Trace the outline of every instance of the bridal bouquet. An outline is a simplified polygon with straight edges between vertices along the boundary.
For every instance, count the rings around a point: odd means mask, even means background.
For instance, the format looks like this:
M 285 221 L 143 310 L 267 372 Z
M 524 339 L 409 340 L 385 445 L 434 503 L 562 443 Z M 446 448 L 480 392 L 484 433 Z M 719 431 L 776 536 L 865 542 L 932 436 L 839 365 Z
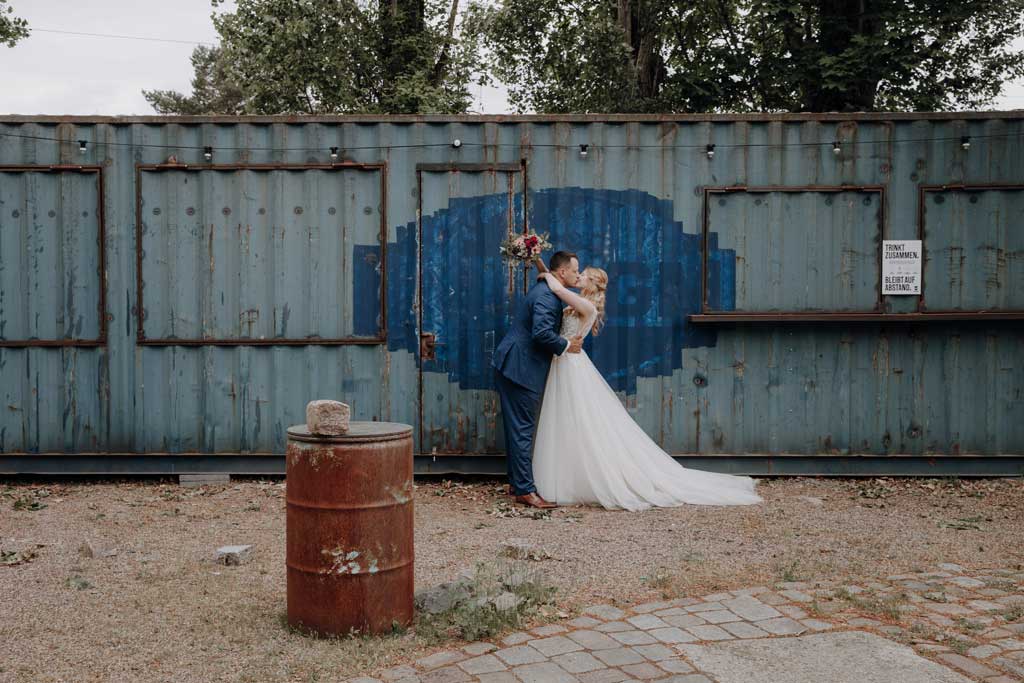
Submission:
M 539 257 L 542 252 L 551 249 L 552 245 L 548 240 L 548 233 L 529 233 L 512 236 L 503 241 L 500 247 L 501 256 L 506 262 L 515 266 L 527 264 Z

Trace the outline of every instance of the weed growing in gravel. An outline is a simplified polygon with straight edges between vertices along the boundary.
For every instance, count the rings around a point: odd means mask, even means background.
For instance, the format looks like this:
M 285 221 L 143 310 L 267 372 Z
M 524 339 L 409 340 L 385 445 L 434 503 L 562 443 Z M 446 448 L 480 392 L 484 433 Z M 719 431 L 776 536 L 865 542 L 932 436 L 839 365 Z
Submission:
M 962 655 L 966 654 L 967 650 L 973 646 L 973 643 L 956 637 L 951 637 L 944 642 L 956 653 Z
M 780 565 L 780 573 L 781 581 L 786 582 L 791 582 L 800 581 L 798 571 L 799 560 L 795 560 L 788 565 Z
M 663 597 L 667 599 L 671 597 L 671 589 L 674 582 L 673 575 L 663 567 L 660 567 L 651 574 L 640 577 L 644 584 L 656 590 L 662 591 Z
M 472 576 L 436 589 L 448 591 L 448 595 L 442 598 L 450 603 L 446 609 L 434 612 L 422 608 L 417 614 L 415 629 L 417 636 L 429 646 L 453 638 L 474 641 L 492 637 L 519 626 L 542 607 L 553 603 L 556 590 L 539 570 L 520 560 L 500 560 L 494 563 L 478 562 Z
M 844 588 L 840 588 L 836 593 L 837 597 L 846 601 L 860 610 L 887 618 L 893 621 L 899 621 L 902 616 L 900 606 L 907 603 L 909 597 L 904 593 L 884 596 L 880 596 L 869 593 L 861 594 L 853 594 Z
M 1011 623 L 1024 620 L 1024 605 L 1016 605 L 1007 610 L 1000 613 L 1000 614 L 1006 621 Z
M 984 629 L 984 625 L 978 622 L 969 619 L 965 617 L 957 617 L 955 621 L 957 629 L 964 633 L 968 634 L 977 632 Z

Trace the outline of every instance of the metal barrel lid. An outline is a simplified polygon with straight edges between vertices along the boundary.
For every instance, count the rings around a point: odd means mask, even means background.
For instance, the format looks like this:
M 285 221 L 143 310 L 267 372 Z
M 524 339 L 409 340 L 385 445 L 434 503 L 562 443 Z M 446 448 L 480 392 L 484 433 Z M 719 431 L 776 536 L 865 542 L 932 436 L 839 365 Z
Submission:
M 287 429 L 287 435 L 289 440 L 320 443 L 356 443 L 379 442 L 404 439 L 412 436 L 412 426 L 400 423 L 373 421 L 352 421 L 348 432 L 342 435 L 320 435 L 311 433 L 308 429 L 306 424 L 292 426 Z

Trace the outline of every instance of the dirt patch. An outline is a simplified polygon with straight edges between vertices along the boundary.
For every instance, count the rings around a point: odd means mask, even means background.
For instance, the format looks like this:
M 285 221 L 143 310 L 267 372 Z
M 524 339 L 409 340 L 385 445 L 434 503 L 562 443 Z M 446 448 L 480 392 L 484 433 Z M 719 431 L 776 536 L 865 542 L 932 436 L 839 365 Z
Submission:
M 379 667 L 396 665 L 431 651 L 411 631 L 384 639 L 313 640 L 285 629 L 285 573 L 284 484 L 280 481 L 245 481 L 195 490 L 156 482 L 0 485 L 0 552 L 9 562 L 0 562 L 0 639 L 6 651 L 0 665 L 1 681 L 334 681 Z M 563 508 L 538 518 L 509 509 L 500 482 L 419 482 L 416 488 L 416 588 L 430 587 L 449 580 L 478 561 L 495 559 L 509 538 L 526 539 L 540 549 L 536 563 L 559 589 L 556 605 L 538 617 L 553 620 L 594 602 L 627 603 L 792 580 L 863 580 L 933 567 L 947 561 L 973 569 L 1024 565 L 1024 482 L 1020 480 L 763 480 L 758 487 L 766 502 L 756 507 L 720 508 L 688 506 L 631 513 L 579 507 Z M 252 562 L 227 568 L 212 561 L 217 547 L 232 544 L 255 544 Z M 81 548 L 86 540 L 103 551 L 90 558 Z

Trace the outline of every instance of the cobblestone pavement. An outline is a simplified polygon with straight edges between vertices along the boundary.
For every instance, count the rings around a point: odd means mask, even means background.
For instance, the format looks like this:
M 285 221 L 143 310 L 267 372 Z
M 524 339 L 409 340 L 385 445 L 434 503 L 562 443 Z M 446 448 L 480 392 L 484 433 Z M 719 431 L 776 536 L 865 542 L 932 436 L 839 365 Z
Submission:
M 698 644 L 755 639 L 788 638 L 816 632 L 867 631 L 907 645 L 920 655 L 978 682 L 1001 683 L 1024 681 L 1024 571 L 1002 569 L 967 572 L 957 565 L 944 564 L 932 571 L 892 576 L 882 580 L 847 585 L 791 582 L 633 606 L 627 610 L 600 604 L 585 608 L 577 618 L 508 635 L 496 642 L 476 642 L 461 648 L 436 652 L 415 662 L 353 679 L 348 683 L 619 683 L 625 681 L 658 681 L 662 683 L 717 683 L 714 673 L 699 670 L 685 654 Z

